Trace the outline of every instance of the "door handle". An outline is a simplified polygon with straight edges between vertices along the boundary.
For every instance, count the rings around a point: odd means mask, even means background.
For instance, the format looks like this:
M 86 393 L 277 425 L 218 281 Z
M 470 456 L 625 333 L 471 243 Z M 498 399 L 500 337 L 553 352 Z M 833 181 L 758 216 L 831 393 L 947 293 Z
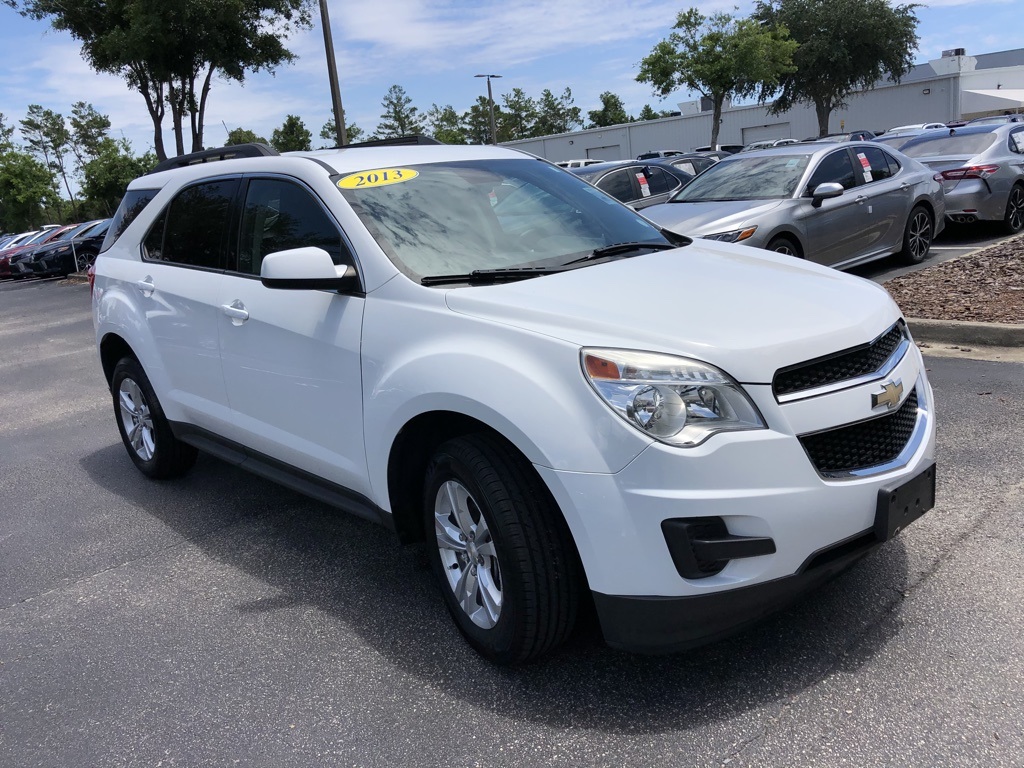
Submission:
M 136 286 L 140 289 L 144 296 L 149 297 L 156 290 L 151 276 L 147 276 L 141 280 L 135 282 Z
M 236 300 L 231 303 L 221 307 L 224 314 L 229 317 L 234 325 L 240 325 L 244 322 L 249 319 L 249 314 L 240 300 Z
M 855 202 L 860 205 L 863 205 L 869 199 L 865 196 L 861 195 L 855 198 Z

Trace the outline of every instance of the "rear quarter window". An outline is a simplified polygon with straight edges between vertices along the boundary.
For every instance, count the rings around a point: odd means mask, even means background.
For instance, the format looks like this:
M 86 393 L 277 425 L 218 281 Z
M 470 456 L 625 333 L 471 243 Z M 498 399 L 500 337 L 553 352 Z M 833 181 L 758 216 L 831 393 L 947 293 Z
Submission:
M 137 190 L 130 190 L 126 193 L 112 219 L 99 252 L 103 252 L 110 248 L 113 244 L 154 198 L 159 191 L 158 189 L 141 189 Z

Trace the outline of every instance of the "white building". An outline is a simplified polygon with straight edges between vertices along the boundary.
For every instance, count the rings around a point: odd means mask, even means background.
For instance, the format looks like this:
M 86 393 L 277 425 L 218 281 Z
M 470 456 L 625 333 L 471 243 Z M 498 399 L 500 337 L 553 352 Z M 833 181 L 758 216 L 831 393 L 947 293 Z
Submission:
M 897 84 L 885 80 L 873 89 L 849 96 L 847 108 L 834 110 L 830 117 L 829 132 L 868 129 L 877 133 L 894 126 L 918 123 L 966 120 L 981 116 L 1024 111 L 1024 48 L 969 57 L 962 48 L 944 52 L 943 57 L 915 67 Z M 672 149 L 688 151 L 710 142 L 712 113 L 697 106 L 678 116 L 505 143 L 556 162 L 578 158 L 631 159 L 646 151 Z M 818 135 L 818 125 L 813 105 L 801 105 L 781 115 L 771 116 L 763 105 L 734 106 L 723 111 L 719 144 L 745 144 L 755 141 L 782 138 L 801 139 Z

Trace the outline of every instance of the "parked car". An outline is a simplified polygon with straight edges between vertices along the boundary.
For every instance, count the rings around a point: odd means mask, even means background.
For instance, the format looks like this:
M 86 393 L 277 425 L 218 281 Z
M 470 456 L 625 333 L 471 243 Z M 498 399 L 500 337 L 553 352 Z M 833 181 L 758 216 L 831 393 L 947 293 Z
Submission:
M 554 163 L 558 166 L 564 168 L 571 168 L 584 167 L 602 162 L 603 160 L 587 158 L 588 159 L 580 159 L 561 161 Z
M 423 541 L 447 607 L 465 638 L 486 657 L 510 665 L 549 653 L 571 634 L 580 605 L 593 604 L 607 642 L 630 650 L 663 651 L 694 646 L 757 620 L 852 564 L 924 513 L 934 500 L 934 403 L 923 360 L 890 296 L 868 281 L 769 253 L 671 235 L 585 182 L 527 154 L 492 146 L 380 146 L 314 152 L 217 160 L 207 152 L 176 158 L 130 184 L 94 266 L 93 316 L 102 370 L 111 392 L 114 418 L 129 458 L 145 476 L 167 479 L 188 471 L 200 449 L 393 529 L 401 542 Z
M 62 241 L 79 225 L 63 225 L 49 231 L 49 235 L 36 242 L 19 249 L 18 254 L 10 256 L 10 268 L 12 277 L 17 278 L 30 277 L 34 275 L 27 265 L 38 250 Z
M 823 136 L 809 137 L 803 140 L 805 142 L 829 142 L 834 143 L 852 141 L 866 141 L 874 139 L 876 134 L 869 130 L 858 130 L 854 131 L 827 134 Z
M 26 269 L 36 276 L 41 277 L 60 275 L 64 276 L 87 269 L 94 259 L 104 238 L 110 219 L 98 219 L 78 225 L 63 236 L 37 248 L 24 262 Z
M 636 159 L 639 161 L 671 157 L 686 154 L 686 153 L 680 150 L 661 150 L 659 151 L 651 151 L 638 155 Z
M 948 135 L 949 131 L 944 125 L 938 129 L 907 129 L 897 132 L 889 132 L 877 137 L 872 141 L 883 144 L 895 150 L 901 150 L 903 146 L 913 139 L 926 134 L 939 135 Z
M 1002 221 L 1006 232 L 1017 233 L 1024 230 L 1024 124 L 1018 123 L 970 125 L 935 135 L 923 135 L 902 146 L 902 153 L 924 164 L 941 178 L 946 200 L 946 215 L 953 221 L 967 223 L 981 220 Z
M 27 249 L 31 249 L 36 245 L 47 242 L 54 237 L 59 227 L 53 225 L 40 230 L 23 239 L 15 245 L 7 247 L 0 254 L 0 278 L 12 278 L 17 279 L 27 276 L 21 269 L 12 269 L 12 260 L 20 261 L 20 257 Z
M 747 152 L 770 148 L 776 146 L 781 146 L 790 144 L 799 143 L 798 140 L 790 138 L 782 138 L 778 139 L 752 142 L 744 146 L 741 152 Z
M 889 136 L 890 134 L 901 133 L 911 131 L 918 131 L 947 128 L 947 124 L 939 122 L 930 122 L 928 123 L 913 124 L 893 127 L 886 130 L 880 136 Z
M 942 188 L 928 169 L 916 161 L 894 155 L 876 143 L 848 142 L 838 146 L 830 144 L 796 144 L 734 156 L 712 166 L 677 193 L 665 204 L 644 209 L 644 215 L 660 226 L 685 235 L 728 242 L 735 242 L 800 257 L 839 269 L 898 253 L 909 263 L 926 259 L 933 237 L 942 229 L 945 210 Z
M 675 166 L 651 161 L 620 161 L 603 163 L 582 168 L 569 170 L 621 202 L 637 210 L 666 201 L 670 195 L 691 179 L 691 175 Z
M 967 121 L 966 125 L 974 126 L 975 125 L 998 125 L 1008 123 L 1013 123 L 1024 122 L 1024 114 L 1005 114 L 1000 115 L 977 118 Z
M 660 160 L 651 161 L 657 164 L 667 164 L 691 176 L 695 176 L 718 161 L 720 159 L 712 155 L 716 153 L 681 153 L 683 154 L 667 157 Z M 728 155 L 722 154 L 723 157 Z
M 744 145 L 740 144 L 719 144 L 719 145 L 698 147 L 693 151 L 698 152 L 720 152 L 728 154 L 734 154 L 742 151 Z

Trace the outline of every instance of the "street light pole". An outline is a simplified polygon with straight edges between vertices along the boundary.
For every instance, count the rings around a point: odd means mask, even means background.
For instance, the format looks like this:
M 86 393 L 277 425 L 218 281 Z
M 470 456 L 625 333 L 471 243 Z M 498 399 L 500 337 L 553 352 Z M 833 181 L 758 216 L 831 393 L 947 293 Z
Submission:
M 336 62 L 328 11 L 327 0 L 320 0 L 320 8 L 325 44 L 329 79 L 332 99 L 336 133 L 339 142 L 339 146 L 343 147 L 348 144 L 347 135 L 338 79 Z
M 503 75 L 491 74 L 478 74 L 474 77 L 481 78 L 486 78 L 487 83 L 491 142 L 493 145 L 497 145 L 496 129 L 494 109 L 494 102 L 492 93 L 491 78 L 501 78 Z

